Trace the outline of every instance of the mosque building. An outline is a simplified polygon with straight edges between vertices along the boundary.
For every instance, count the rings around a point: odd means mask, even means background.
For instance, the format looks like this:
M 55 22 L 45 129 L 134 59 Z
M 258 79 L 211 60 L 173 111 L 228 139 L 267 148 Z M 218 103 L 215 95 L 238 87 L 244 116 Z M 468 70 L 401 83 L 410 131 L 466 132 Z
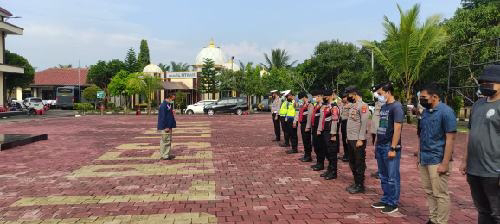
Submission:
M 200 83 L 199 79 L 201 75 L 203 64 L 206 59 L 212 59 L 215 63 L 215 69 L 219 72 L 224 69 L 238 71 L 241 69 L 239 63 L 235 63 L 234 57 L 226 61 L 226 56 L 222 49 L 215 45 L 215 41 L 212 39 L 206 47 L 202 48 L 195 58 L 194 64 L 191 65 L 190 71 L 174 72 L 163 72 L 161 68 L 155 64 L 151 64 L 144 67 L 143 72 L 144 74 L 158 77 L 162 79 L 163 88 L 154 93 L 153 95 L 154 102 L 159 103 L 164 99 L 167 94 L 171 92 L 182 92 L 186 94 L 186 101 L 187 105 L 195 103 L 201 100 L 212 99 L 212 94 L 204 93 L 206 94 L 201 93 L 200 88 Z M 229 92 L 217 93 L 215 97 L 216 100 L 222 97 L 231 96 L 236 96 L 236 91 L 231 91 Z M 141 96 L 132 96 L 131 102 L 133 102 L 133 106 L 145 103 Z

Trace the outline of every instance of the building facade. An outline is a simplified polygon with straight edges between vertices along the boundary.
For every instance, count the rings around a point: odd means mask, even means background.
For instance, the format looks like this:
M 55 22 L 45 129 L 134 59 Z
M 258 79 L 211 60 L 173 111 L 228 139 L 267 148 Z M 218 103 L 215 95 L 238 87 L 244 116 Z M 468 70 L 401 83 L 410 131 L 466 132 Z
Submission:
M 23 35 L 23 29 L 7 22 L 6 20 L 13 16 L 10 12 L 0 7 L 0 107 L 4 107 L 7 106 L 7 99 L 6 76 L 9 75 L 19 75 L 24 73 L 24 68 L 5 64 L 5 45 L 6 47 L 5 40 L 7 35 Z

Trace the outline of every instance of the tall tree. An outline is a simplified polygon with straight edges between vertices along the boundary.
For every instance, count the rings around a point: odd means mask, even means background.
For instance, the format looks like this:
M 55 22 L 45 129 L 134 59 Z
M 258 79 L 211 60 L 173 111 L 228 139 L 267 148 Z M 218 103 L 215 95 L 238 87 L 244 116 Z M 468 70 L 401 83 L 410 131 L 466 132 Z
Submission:
M 150 56 L 149 49 L 147 41 L 143 39 L 144 40 L 141 40 L 139 53 L 138 57 L 138 61 L 139 69 L 143 69 L 145 66 L 150 64 Z
M 130 48 L 127 53 L 124 63 L 125 63 L 125 67 L 127 71 L 127 72 L 132 73 L 139 72 L 143 72 L 141 71 L 140 71 L 138 62 L 136 54 L 134 49 L 132 48 Z
M 211 94 L 212 95 L 212 99 L 215 99 L 215 95 L 218 91 L 217 72 L 215 69 L 215 63 L 213 60 L 206 58 L 204 62 L 200 79 L 200 87 L 202 91 L 202 92 Z
M 15 53 L 10 53 L 12 52 L 5 50 L 5 63 L 11 65 L 22 67 L 24 68 L 24 74 L 10 73 L 4 73 L 5 77 L 5 81 L 6 89 L 8 93 L 7 95 L 12 95 L 15 88 L 18 87 L 25 88 L 29 86 L 33 82 L 35 70 L 31 65 L 27 59 L 22 56 Z
M 439 15 L 429 16 L 424 24 L 420 25 L 419 22 L 420 4 L 416 4 L 409 11 L 403 11 L 399 5 L 397 6 L 400 13 L 400 22 L 399 27 L 393 22 L 389 20 L 387 16 L 384 17 L 384 25 L 386 36 L 386 52 L 384 52 L 372 42 L 366 41 L 362 41 L 363 46 L 373 49 L 378 59 L 389 74 L 392 80 L 404 86 L 404 99 L 406 103 L 411 103 L 414 85 L 418 81 L 422 64 L 427 57 L 430 51 L 438 47 L 446 41 L 447 37 L 445 29 L 439 25 L 441 18 Z
M 109 72 L 108 65 L 106 62 L 107 61 L 99 60 L 95 65 L 91 65 L 89 70 L 88 71 L 87 79 L 88 83 L 94 84 L 103 89 L 108 85 L 113 75 Z
M 291 67 L 295 65 L 297 61 L 290 62 L 291 59 L 288 53 L 285 49 L 281 49 L 277 48 L 279 49 L 272 49 L 270 58 L 267 54 L 268 53 L 264 53 L 264 58 L 265 56 L 266 63 L 261 65 L 264 67 L 269 71 L 274 68 L 287 68 Z

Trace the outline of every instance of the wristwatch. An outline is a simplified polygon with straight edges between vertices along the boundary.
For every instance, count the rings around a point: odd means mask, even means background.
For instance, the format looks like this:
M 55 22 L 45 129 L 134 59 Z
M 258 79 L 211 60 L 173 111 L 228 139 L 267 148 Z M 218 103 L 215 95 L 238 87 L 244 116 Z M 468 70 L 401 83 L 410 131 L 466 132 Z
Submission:
M 401 146 L 392 147 L 391 145 L 390 151 L 395 152 L 399 151 L 401 148 Z

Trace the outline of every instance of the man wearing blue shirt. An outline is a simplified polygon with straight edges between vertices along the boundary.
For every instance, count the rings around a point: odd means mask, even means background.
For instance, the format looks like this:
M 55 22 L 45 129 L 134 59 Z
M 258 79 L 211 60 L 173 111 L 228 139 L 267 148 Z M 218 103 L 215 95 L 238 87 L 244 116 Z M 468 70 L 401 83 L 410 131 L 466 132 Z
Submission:
M 420 103 L 425 109 L 422 114 L 420 125 L 420 147 L 418 157 L 418 164 L 425 193 L 427 194 L 428 205 L 430 211 L 428 224 L 436 223 L 437 224 L 444 224 L 448 222 L 450 210 L 450 199 L 448 191 L 448 180 L 451 169 L 451 164 L 454 139 L 457 131 L 456 124 L 456 117 L 453 110 L 448 106 L 440 101 L 439 91 L 436 85 L 431 84 L 423 89 L 420 94 Z
M 372 208 L 380 208 L 382 213 L 389 214 L 398 211 L 398 207 L 400 195 L 400 170 L 401 148 L 401 131 L 404 118 L 404 114 L 402 104 L 396 100 L 393 94 L 394 88 L 391 83 L 384 83 L 375 87 L 379 102 L 383 104 L 380 110 L 380 118 L 377 133 L 375 150 L 378 169 L 382 189 L 384 193 L 383 196 L 379 202 L 372 204 Z
M 173 128 L 176 128 L 176 121 L 174 116 L 174 112 L 173 103 L 175 99 L 175 94 L 170 93 L 160 106 L 158 114 L 158 121 L 157 130 L 162 133 L 162 137 L 160 143 L 160 149 L 161 159 L 166 160 L 171 160 L 175 158 L 175 155 L 170 155 L 172 139 L 172 132 Z

